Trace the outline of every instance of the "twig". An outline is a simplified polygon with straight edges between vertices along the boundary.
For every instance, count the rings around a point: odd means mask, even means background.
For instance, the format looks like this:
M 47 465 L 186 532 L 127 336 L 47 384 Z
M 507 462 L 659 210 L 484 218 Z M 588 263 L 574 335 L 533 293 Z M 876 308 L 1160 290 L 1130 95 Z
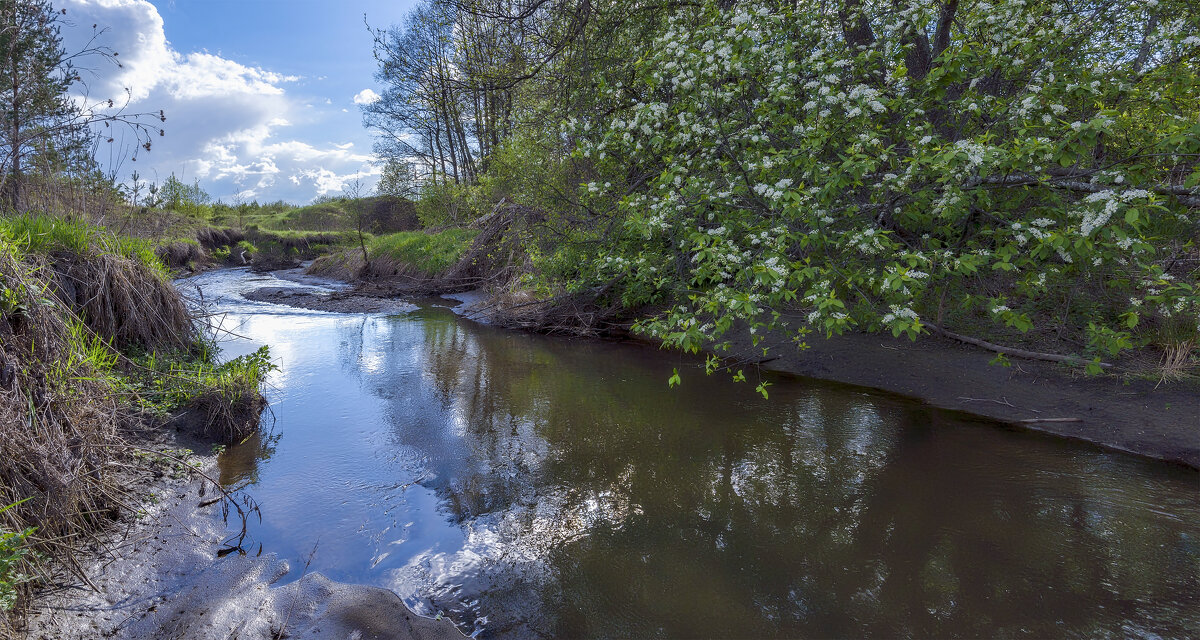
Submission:
M 1018 422 L 1028 424 L 1039 423 L 1078 423 L 1084 421 L 1080 418 L 1033 418 L 1031 419 L 1024 419 Z
M 990 402 L 1017 409 L 1028 411 L 1035 413 L 1040 413 L 1040 410 L 1018 407 L 1012 404 L 1003 396 L 1001 400 L 964 397 L 959 396 L 958 400 L 967 401 Z
M 299 583 L 305 577 L 317 550 L 319 543 L 319 538 L 314 544 L 313 548 L 308 557 L 299 580 L 297 582 L 297 592 L 291 603 L 288 611 L 276 635 L 274 640 L 282 640 L 285 636 L 285 630 L 296 605 L 296 602 L 300 595 L 299 591 L 300 587 Z
M 218 551 L 218 556 L 223 556 L 234 550 L 241 550 L 241 543 L 245 538 L 248 532 L 248 512 L 238 504 L 233 494 L 222 486 L 219 481 L 194 466 L 187 461 L 163 452 L 135 446 L 129 448 L 145 453 L 162 457 L 173 461 L 185 468 L 189 471 L 212 483 L 217 491 L 221 493 L 221 498 L 217 500 L 222 502 L 223 517 L 227 520 L 228 516 L 228 505 L 232 505 L 236 509 L 241 521 L 241 530 L 239 535 L 230 537 L 229 541 L 236 537 L 239 545 Z M 213 501 L 207 501 L 197 506 L 207 506 L 213 504 Z M 248 505 L 251 512 L 257 511 L 258 507 Z

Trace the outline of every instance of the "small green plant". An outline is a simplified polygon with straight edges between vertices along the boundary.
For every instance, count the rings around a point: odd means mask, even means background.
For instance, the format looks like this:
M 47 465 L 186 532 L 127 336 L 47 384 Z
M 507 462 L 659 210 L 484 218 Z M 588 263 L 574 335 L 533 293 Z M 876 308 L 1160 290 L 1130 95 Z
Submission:
M 5 286 L 0 293 L 0 314 L 7 316 L 20 315 L 24 313 L 25 309 L 24 305 L 18 292 Z
M 214 349 L 209 344 L 200 344 L 198 356 L 182 353 L 150 353 L 130 354 L 131 359 L 140 371 L 130 381 L 138 391 L 143 409 L 164 415 L 190 404 L 208 392 L 217 391 L 235 400 L 242 395 L 256 393 L 266 377 L 276 367 L 270 361 L 269 348 L 265 346 L 252 353 L 221 363 L 216 362 Z
M 29 553 L 27 539 L 35 532 L 35 528 L 30 527 L 20 531 L 8 531 L 0 528 L 0 611 L 10 611 L 16 604 L 19 585 L 31 580 L 31 577 L 20 570 L 22 561 Z M 0 508 L 0 514 L 24 502 L 27 498 Z

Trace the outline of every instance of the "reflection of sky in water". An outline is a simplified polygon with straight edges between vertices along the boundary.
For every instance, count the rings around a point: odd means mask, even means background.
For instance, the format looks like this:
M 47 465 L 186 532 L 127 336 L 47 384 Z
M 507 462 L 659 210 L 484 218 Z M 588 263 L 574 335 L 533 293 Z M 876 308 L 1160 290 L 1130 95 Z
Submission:
M 765 402 L 747 386 L 694 374 L 674 391 L 665 382 L 678 357 L 624 345 L 546 339 L 458 322 L 444 310 L 424 309 L 400 316 L 327 314 L 246 302 L 237 294 L 258 286 L 287 286 L 275 278 L 217 272 L 198 277 L 229 331 L 250 338 L 226 343 L 227 358 L 269 343 L 279 369 L 270 392 L 278 439 L 229 451 L 222 459 L 224 479 L 254 478 L 251 493 L 263 504 L 263 522 L 253 522 L 253 539 L 301 567 L 316 546 L 312 568 L 339 580 L 386 585 L 421 613 L 447 612 L 464 630 L 497 636 L 637 636 L 1086 635 L 1177 634 L 1197 624 L 1200 506 L 1194 473 L 983 426 L 887 397 L 780 379 Z

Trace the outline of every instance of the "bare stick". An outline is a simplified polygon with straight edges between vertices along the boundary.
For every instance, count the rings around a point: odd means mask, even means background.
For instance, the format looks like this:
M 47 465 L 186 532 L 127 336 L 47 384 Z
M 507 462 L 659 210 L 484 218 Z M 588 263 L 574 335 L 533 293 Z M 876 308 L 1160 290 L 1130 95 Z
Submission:
M 1028 411 L 1035 413 L 1040 413 L 1040 411 L 1035 409 L 1029 409 L 1015 406 L 1008 401 L 1007 398 L 1003 397 L 999 400 L 989 399 L 984 399 L 964 397 L 957 398 L 963 401 L 990 402 L 1017 409 Z
M 979 339 L 954 333 L 930 323 L 923 324 L 935 332 L 958 341 L 981 347 L 985 349 L 1005 355 L 1028 359 L 1061 362 L 1076 365 L 1082 365 L 1089 364 L 1089 361 L 1074 356 L 1036 352 L 1002 346 Z M 1112 368 L 1112 363 L 1095 363 L 1104 368 Z

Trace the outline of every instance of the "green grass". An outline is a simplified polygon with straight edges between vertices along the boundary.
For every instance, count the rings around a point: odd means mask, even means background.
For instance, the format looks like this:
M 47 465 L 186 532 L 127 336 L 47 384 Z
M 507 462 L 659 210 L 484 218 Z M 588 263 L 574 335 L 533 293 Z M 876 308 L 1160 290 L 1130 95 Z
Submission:
M 54 251 L 66 251 L 84 255 L 115 254 L 139 262 L 164 277 L 168 276 L 166 268 L 154 253 L 153 244 L 146 240 L 116 235 L 105 229 L 76 220 L 62 219 L 47 215 L 30 213 L 16 216 L 0 218 L 0 238 L 15 246 L 20 252 L 30 254 L 48 254 Z
M 317 237 L 331 237 L 336 238 L 338 243 L 357 243 L 357 234 L 353 231 L 332 231 L 297 229 L 264 229 L 260 227 L 247 227 L 247 233 L 257 231 L 272 239 L 311 239 Z M 372 234 L 364 232 L 365 237 L 371 238 Z
M 0 613 L 10 611 L 16 603 L 18 585 L 31 580 L 29 576 L 20 571 L 21 563 L 29 551 L 25 540 L 34 533 L 35 529 L 31 527 L 20 531 L 7 531 L 0 528 Z M 0 514 L 25 501 L 20 501 L 0 508 Z
M 373 238 L 367 244 L 368 253 L 372 260 L 380 258 L 388 258 L 407 265 L 427 275 L 434 275 L 442 273 L 458 262 L 477 234 L 477 230 L 457 229 L 448 229 L 435 234 L 431 234 L 419 231 L 394 233 Z

